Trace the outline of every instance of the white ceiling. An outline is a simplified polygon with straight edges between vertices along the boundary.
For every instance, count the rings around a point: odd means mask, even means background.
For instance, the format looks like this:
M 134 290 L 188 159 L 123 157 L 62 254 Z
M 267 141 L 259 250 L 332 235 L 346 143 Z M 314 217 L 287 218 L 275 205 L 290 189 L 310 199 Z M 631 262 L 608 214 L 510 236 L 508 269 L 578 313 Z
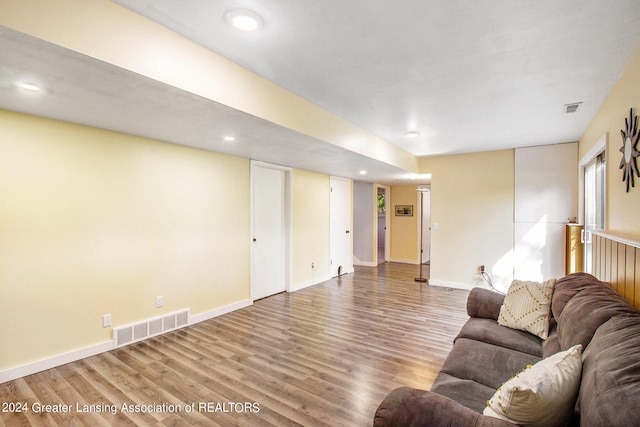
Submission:
M 86 125 L 286 166 L 360 180 L 391 184 L 425 181 L 424 177 L 302 134 L 187 92 L 115 66 L 4 27 L 0 25 L 0 108 Z M 37 83 L 44 89 L 41 93 L 30 93 L 16 87 L 16 83 L 23 81 Z M 232 134 L 236 141 L 226 142 L 224 137 Z M 360 175 L 359 170 L 367 170 L 367 176 Z
M 636 0 L 406 0 L 399 1 L 377 0 L 114 0 L 119 3 L 220 54 L 289 90 L 418 156 L 469 152 L 578 141 L 618 78 L 640 41 L 640 2 Z M 234 8 L 247 8 L 259 14 L 265 22 L 261 30 L 248 34 L 234 29 L 224 21 L 224 12 Z M 582 102 L 580 110 L 572 115 L 563 114 L 564 104 Z M 407 138 L 405 132 L 414 129 L 422 133 L 417 139 Z
M 620 75 L 631 56 L 640 45 L 640 4 L 638 0 L 485 0 L 467 1 L 405 0 L 398 2 L 379 0 L 113 0 L 156 21 L 322 107 L 416 155 L 438 155 L 578 141 Z M 349 178 L 392 184 L 411 182 L 406 171 L 285 128 L 115 66 L 0 26 L 0 108 L 24 112 Z M 242 33 L 226 24 L 223 13 L 232 8 L 249 8 L 261 15 L 265 25 L 255 33 Z M 15 89 L 15 80 L 42 81 L 46 92 L 30 96 Z M 564 103 L 583 102 L 577 113 L 563 114 Z M 235 143 L 225 143 L 220 137 L 231 132 L 236 135 Z M 406 138 L 405 131 L 415 129 L 421 133 L 417 139 Z M 357 174 L 360 169 L 369 171 L 365 178 Z

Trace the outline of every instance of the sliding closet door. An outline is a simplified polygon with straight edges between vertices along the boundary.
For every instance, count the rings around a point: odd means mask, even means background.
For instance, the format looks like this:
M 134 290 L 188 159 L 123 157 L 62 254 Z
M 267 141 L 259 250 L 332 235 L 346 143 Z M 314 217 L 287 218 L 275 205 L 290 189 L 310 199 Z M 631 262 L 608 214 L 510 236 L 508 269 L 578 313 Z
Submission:
M 577 143 L 562 144 L 516 149 L 515 154 L 515 226 L 514 259 L 514 278 L 518 279 L 539 281 L 565 276 L 565 234 L 566 224 L 578 215 L 578 175 L 577 171 L 578 157 Z

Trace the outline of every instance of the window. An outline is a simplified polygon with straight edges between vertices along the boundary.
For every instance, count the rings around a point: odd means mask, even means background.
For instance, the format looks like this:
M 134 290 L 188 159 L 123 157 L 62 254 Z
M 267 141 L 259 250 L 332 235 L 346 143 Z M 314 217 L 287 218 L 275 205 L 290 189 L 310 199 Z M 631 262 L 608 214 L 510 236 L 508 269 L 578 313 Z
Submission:
M 605 154 L 603 151 L 584 167 L 584 254 L 585 272 L 593 273 L 592 258 L 592 244 L 591 231 L 605 228 L 605 185 L 606 167 Z

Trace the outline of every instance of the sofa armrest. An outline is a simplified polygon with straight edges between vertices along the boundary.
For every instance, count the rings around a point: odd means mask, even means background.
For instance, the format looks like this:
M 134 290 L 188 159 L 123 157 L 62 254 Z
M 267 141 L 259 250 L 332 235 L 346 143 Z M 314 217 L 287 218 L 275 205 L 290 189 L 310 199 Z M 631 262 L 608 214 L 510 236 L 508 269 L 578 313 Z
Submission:
M 504 300 L 505 295 L 487 289 L 476 287 L 471 290 L 467 300 L 467 314 L 471 317 L 485 318 L 497 320 L 499 316 L 500 309 Z
M 432 392 L 405 387 L 400 387 L 390 392 L 379 406 L 374 417 L 374 427 L 428 427 L 472 426 L 479 427 L 515 427 L 515 425 L 496 418 L 485 416 L 466 407 L 451 399 Z

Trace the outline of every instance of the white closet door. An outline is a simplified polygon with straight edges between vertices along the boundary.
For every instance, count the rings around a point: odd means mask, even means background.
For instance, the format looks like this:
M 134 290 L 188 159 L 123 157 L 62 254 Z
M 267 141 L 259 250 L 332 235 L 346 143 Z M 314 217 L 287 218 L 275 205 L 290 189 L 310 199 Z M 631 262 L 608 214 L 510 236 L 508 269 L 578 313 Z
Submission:
M 285 186 L 285 172 L 281 170 L 255 166 L 253 170 L 253 226 L 253 251 L 252 298 L 255 300 L 285 291 L 285 239 L 286 235 Z
M 577 217 L 578 203 L 577 143 L 562 144 L 515 149 L 515 207 L 514 278 L 524 280 L 546 280 L 551 278 L 564 276 L 565 256 L 565 229 L 569 219 Z
M 339 178 L 331 177 L 330 182 L 331 187 L 330 200 L 330 272 L 332 277 L 338 275 L 338 269 L 341 274 L 353 272 L 351 233 L 351 181 Z

